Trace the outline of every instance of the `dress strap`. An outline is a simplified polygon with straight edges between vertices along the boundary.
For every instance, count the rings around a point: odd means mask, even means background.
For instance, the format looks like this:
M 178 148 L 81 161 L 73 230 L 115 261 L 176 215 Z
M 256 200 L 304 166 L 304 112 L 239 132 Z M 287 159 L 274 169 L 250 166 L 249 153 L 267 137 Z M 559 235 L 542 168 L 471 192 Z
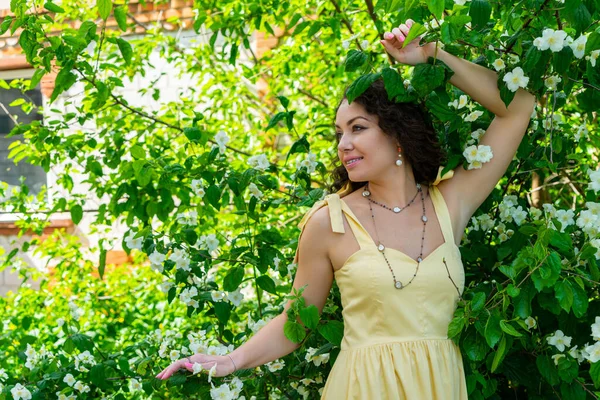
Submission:
M 298 225 L 301 231 L 298 240 L 299 242 L 305 226 L 314 213 L 325 205 L 329 205 L 329 212 L 332 231 L 336 233 L 345 233 L 342 213 L 345 213 L 349 224 L 361 249 L 370 246 L 375 245 L 370 236 L 344 201 L 340 197 L 337 193 L 327 195 L 323 200 L 316 202 L 313 206 L 304 216 Z M 298 255 L 297 251 L 293 261 L 297 264 Z
M 437 186 L 441 181 L 449 179 L 454 175 L 454 170 L 449 170 L 443 176 L 442 174 L 443 166 L 440 166 L 436 180 L 430 185 L 430 195 L 438 218 L 445 242 L 450 243 L 454 243 L 454 235 L 450 216 L 447 205 L 438 187 Z

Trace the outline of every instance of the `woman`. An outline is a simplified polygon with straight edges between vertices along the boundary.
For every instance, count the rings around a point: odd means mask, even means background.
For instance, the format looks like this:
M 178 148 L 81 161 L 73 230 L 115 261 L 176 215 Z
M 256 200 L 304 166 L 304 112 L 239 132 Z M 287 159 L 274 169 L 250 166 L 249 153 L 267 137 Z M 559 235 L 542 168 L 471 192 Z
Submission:
M 339 158 L 344 165 L 336 170 L 334 189 L 342 189 L 314 205 L 301 222 L 302 230 L 295 261 L 299 264 L 293 287 L 307 286 L 303 293 L 307 304 L 315 304 L 322 311 L 335 276 L 341 292 L 345 330 L 340 352 L 323 391 L 323 399 L 468 399 L 460 350 L 447 336 L 447 328 L 464 287 L 464 272 L 458 248 L 464 229 L 475 211 L 488 196 L 511 162 L 527 127 L 534 103 L 532 95 L 520 89 L 507 109 L 500 97 L 495 72 L 437 49 L 437 57 L 455 71 L 450 82 L 493 113 L 495 117 L 479 144 L 491 146 L 493 158 L 480 169 L 450 171 L 442 177 L 442 156 L 435 132 L 416 105 L 388 102 L 382 82 L 377 82 L 351 104 L 344 99 L 337 110 L 336 125 Z M 225 356 L 207 356 L 199 354 L 175 362 L 156 376 L 164 380 L 181 368 L 191 369 L 190 360 L 208 369 L 216 365 L 216 376 L 225 376 L 238 369 L 255 367 L 285 356 L 298 347 L 284 336 L 282 328 L 288 316 L 283 312 L 238 349 Z M 435 43 L 419 46 L 419 39 L 401 48 L 413 21 L 409 20 L 386 34 L 381 42 L 389 54 L 401 63 L 412 65 L 425 62 L 436 53 Z

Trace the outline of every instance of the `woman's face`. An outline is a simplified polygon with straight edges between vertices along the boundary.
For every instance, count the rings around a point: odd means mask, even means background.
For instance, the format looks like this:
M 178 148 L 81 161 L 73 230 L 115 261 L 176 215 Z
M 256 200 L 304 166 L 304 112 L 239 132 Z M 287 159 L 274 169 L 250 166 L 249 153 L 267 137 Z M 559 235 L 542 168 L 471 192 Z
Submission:
M 346 169 L 350 180 L 356 182 L 370 181 L 379 177 L 393 166 L 398 156 L 397 144 L 393 138 L 383 132 L 378 124 L 378 116 L 367 113 L 363 106 L 354 101 L 351 105 L 344 99 L 338 110 L 335 123 L 336 135 L 338 142 L 338 156 Z

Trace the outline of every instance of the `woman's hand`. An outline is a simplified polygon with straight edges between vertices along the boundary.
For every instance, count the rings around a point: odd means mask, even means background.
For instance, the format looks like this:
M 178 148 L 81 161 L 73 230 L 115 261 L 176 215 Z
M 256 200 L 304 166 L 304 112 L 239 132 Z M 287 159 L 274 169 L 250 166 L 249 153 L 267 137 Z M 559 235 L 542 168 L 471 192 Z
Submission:
M 392 28 L 392 32 L 384 32 L 384 40 L 379 41 L 382 43 L 386 50 L 394 59 L 403 64 L 414 65 L 427 62 L 428 57 L 432 56 L 435 49 L 435 43 L 428 43 L 423 46 L 418 46 L 421 39 L 420 36 L 414 39 L 403 48 L 402 47 L 412 25 L 413 25 L 414 21 L 410 19 L 407 19 L 405 24 L 401 24 L 398 28 Z
M 156 376 L 159 379 L 166 380 L 177 371 L 181 369 L 185 369 L 188 371 L 193 372 L 193 367 L 194 363 L 200 363 L 203 369 L 208 371 L 216 365 L 216 369 L 212 376 L 216 377 L 220 377 L 228 375 L 234 372 L 235 368 L 231 359 L 227 356 L 210 356 L 202 354 L 196 354 L 189 357 L 175 361 Z

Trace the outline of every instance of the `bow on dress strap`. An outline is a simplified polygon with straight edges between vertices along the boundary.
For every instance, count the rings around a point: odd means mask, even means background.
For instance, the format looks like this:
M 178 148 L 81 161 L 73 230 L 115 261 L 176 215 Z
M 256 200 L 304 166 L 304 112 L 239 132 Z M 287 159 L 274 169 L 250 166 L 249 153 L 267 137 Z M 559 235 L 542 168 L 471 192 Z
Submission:
M 329 208 L 330 219 L 333 232 L 340 233 L 345 233 L 342 216 L 342 207 L 340 197 L 337 193 L 327 195 L 324 199 L 316 202 L 310 210 L 306 213 L 302 219 L 299 224 L 299 228 L 302 230 L 307 222 L 310 218 L 316 211 L 322 207 L 327 204 Z
M 442 172 L 445 167 L 446 166 L 440 166 L 438 172 L 438 174 L 436 180 L 431 184 L 434 186 L 438 185 L 441 181 L 446 180 L 452 178 L 454 174 L 454 170 L 452 169 L 448 171 L 446 171 L 446 173 L 442 175 Z

